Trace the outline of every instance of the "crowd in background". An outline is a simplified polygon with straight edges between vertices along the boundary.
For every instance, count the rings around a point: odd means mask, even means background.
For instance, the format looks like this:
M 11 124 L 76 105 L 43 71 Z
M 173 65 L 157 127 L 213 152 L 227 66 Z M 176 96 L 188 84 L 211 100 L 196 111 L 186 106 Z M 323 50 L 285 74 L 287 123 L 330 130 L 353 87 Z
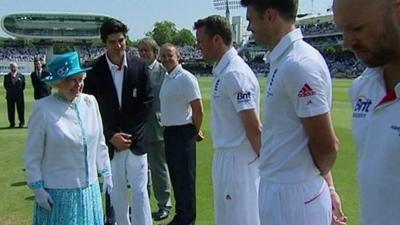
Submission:
M 303 35 L 308 36 L 306 35 L 311 35 L 328 34 L 338 32 L 338 31 L 334 23 L 332 22 L 326 22 L 322 23 L 310 24 L 304 25 L 300 25 L 299 28 L 301 28 L 303 32 Z
M 328 22 L 310 25 L 304 25 L 298 26 L 301 28 L 307 42 L 318 49 L 326 59 L 330 72 L 332 77 L 357 77 L 366 67 L 349 51 L 339 49 L 333 50 L 329 47 L 340 45 L 342 41 L 341 36 L 336 35 L 320 37 L 313 37 L 313 35 L 320 34 L 331 34 L 338 31 L 333 23 Z M 202 61 L 202 55 L 199 49 L 194 46 L 183 46 L 178 48 L 183 61 L 183 65 L 192 72 L 197 75 L 211 74 L 212 66 Z M 45 59 L 46 52 L 46 48 L 42 47 L 5 47 L 0 49 L 0 61 L 32 62 L 35 55 Z M 252 57 L 246 57 L 246 61 L 257 76 L 267 76 L 269 69 L 269 65 L 265 63 L 263 54 L 259 54 Z M 95 59 L 104 54 L 104 48 L 100 47 L 89 46 L 79 48 L 80 57 L 82 62 L 87 62 Z M 127 48 L 128 54 L 138 55 L 138 49 L 134 47 Z M 240 48 L 239 45 L 235 48 Z
M 46 48 L 38 47 L 4 47 L 0 48 L 0 61 L 5 61 L 26 62 L 32 62 L 35 56 L 38 56 L 43 58 L 46 54 Z

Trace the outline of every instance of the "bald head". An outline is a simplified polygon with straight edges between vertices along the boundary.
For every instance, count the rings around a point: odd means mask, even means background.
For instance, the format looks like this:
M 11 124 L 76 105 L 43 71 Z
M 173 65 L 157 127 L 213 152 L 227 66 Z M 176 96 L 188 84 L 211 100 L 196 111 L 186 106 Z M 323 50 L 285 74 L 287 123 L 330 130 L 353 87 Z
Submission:
M 332 8 L 334 13 L 345 11 L 348 11 L 356 9 L 356 10 L 351 12 L 354 14 L 361 14 L 361 12 L 364 12 L 371 13 L 371 10 L 376 9 L 383 9 L 386 4 L 393 0 L 334 0 Z M 370 13 L 369 16 L 371 15 Z
M 333 5 L 334 19 L 337 26 L 343 33 L 343 42 L 344 46 L 352 50 L 357 56 L 362 61 L 369 67 L 384 66 L 391 62 L 400 55 L 400 48 L 398 44 L 400 41 L 400 21 L 398 13 L 400 10 L 395 8 L 400 6 L 394 2 L 400 2 L 400 0 L 334 0 Z

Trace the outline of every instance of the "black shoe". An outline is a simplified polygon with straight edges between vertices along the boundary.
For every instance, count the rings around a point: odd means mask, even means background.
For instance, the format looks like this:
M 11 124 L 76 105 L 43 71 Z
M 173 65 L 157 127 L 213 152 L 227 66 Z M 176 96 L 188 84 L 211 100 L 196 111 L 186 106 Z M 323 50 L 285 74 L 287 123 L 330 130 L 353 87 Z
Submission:
M 168 225 L 178 225 L 178 221 L 176 217 L 174 217 L 172 221 L 167 224 Z
M 24 126 L 23 122 L 22 124 L 21 122 L 19 125 L 19 128 L 23 128 Z
M 10 128 L 14 128 L 15 126 L 16 125 L 12 124 L 8 127 Z
M 167 209 L 159 209 L 159 211 L 157 212 L 152 213 L 152 216 L 155 221 L 158 221 L 166 219 L 169 215 L 169 210 Z
M 116 225 L 115 219 L 107 218 L 104 224 L 105 225 Z

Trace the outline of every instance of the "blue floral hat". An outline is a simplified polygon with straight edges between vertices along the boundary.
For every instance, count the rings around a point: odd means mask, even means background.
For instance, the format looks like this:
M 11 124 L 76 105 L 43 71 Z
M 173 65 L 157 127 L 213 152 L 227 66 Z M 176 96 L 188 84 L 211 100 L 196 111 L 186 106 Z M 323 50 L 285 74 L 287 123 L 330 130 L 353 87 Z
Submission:
M 92 69 L 90 68 L 82 68 L 80 64 L 79 58 L 77 52 L 70 52 L 58 56 L 51 61 L 47 66 L 50 73 L 50 75 L 41 80 L 47 83 L 52 83 L 56 81 L 60 81 L 69 77 L 80 74 L 86 71 Z

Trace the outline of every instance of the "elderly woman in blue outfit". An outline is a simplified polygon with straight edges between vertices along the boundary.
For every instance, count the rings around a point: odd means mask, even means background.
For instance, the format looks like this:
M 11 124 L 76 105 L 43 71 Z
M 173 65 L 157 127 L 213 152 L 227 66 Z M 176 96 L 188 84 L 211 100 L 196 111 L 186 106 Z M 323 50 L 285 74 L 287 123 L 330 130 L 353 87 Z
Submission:
M 98 180 L 98 172 L 103 176 L 103 190 L 110 192 L 112 186 L 112 182 L 108 152 L 104 137 L 101 118 L 96 100 L 93 96 L 81 93 L 83 87 L 87 69 L 82 69 L 76 51 L 57 56 L 48 66 L 51 75 L 42 80 L 59 90 L 54 94 L 41 99 L 35 102 L 28 126 L 29 129 L 25 152 L 25 164 L 28 186 L 34 191 L 35 199 L 33 225 L 103 225 L 103 214 L 100 190 Z

